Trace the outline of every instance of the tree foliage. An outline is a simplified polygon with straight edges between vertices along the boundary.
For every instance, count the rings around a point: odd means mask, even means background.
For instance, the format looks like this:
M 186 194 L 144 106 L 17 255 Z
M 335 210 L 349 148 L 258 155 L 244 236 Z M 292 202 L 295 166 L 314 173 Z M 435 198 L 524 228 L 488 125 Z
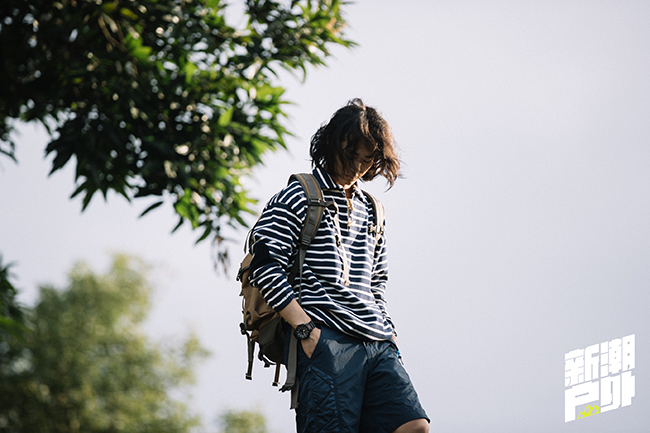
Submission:
M 219 417 L 223 428 L 221 433 L 267 433 L 266 421 L 263 415 L 256 411 L 243 410 L 245 411 L 226 411 Z
M 250 211 L 251 198 L 241 185 L 241 177 L 262 161 L 265 152 L 283 147 L 288 133 L 284 126 L 284 89 L 277 84 L 278 67 L 305 73 L 307 66 L 323 64 L 331 45 L 352 46 L 341 34 L 346 23 L 341 15 L 341 0 L 245 0 L 242 26 L 235 28 L 226 22 L 227 4 L 219 0 L 2 0 L 0 10 L 0 152 L 14 158 L 15 143 L 11 134 L 14 121 L 41 121 L 53 136 L 45 151 L 53 156 L 52 172 L 76 158 L 76 185 L 72 196 L 82 195 L 84 209 L 98 191 L 105 196 L 111 189 L 130 200 L 141 196 L 158 198 L 143 214 L 161 205 L 169 196 L 179 217 L 179 227 L 184 221 L 201 230 L 200 240 L 218 234 L 223 224 L 244 225 L 243 213 Z
M 151 343 L 138 327 L 147 314 L 150 288 L 147 282 L 143 265 L 124 256 L 117 256 L 107 275 L 96 275 L 83 265 L 76 266 L 70 276 L 70 286 L 63 291 L 42 287 L 39 301 L 35 307 L 27 311 L 27 330 L 22 341 L 12 337 L 0 343 L 0 430 L 8 432 L 109 432 L 166 433 L 187 432 L 198 420 L 188 415 L 185 406 L 169 398 L 169 390 L 192 381 L 192 366 L 205 352 L 195 338 L 191 337 L 179 347 L 163 349 Z
M 23 310 L 16 300 L 17 292 L 11 281 L 12 275 L 10 270 L 11 264 L 4 265 L 0 254 L 0 339 L 6 339 L 11 335 L 17 337 L 21 336 L 24 329 Z

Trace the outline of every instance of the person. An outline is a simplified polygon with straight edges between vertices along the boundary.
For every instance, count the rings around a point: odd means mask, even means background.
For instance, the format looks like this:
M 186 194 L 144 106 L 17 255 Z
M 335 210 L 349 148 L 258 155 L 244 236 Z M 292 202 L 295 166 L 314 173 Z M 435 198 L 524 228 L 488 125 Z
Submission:
M 299 387 L 296 419 L 298 432 L 429 432 L 429 419 L 403 366 L 397 345 L 397 332 L 386 307 L 385 292 L 388 275 L 385 234 L 378 237 L 369 229 L 374 217 L 371 203 L 357 184 L 383 175 L 391 188 L 401 172 L 391 128 L 377 110 L 367 106 L 359 99 L 352 99 L 312 136 L 310 148 L 314 175 L 321 187 L 326 201 L 334 202 L 324 212 L 322 221 L 304 259 L 302 276 L 291 283 L 288 276 L 299 249 L 298 240 L 306 219 L 307 197 L 296 179 L 269 200 L 251 233 L 253 258 L 250 282 L 256 286 L 269 305 L 291 326 L 287 329 L 299 339 L 297 373 Z M 297 301 L 298 287 L 301 283 L 301 303 Z

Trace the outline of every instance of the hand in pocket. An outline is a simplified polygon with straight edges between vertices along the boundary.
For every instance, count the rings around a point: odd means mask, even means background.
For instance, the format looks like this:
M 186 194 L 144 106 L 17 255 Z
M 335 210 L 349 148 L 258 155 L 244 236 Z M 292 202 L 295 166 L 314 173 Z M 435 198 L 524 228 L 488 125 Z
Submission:
M 314 328 L 311 332 L 308 338 L 301 340 L 302 348 L 309 359 L 312 355 L 320 338 L 321 332 L 320 328 Z

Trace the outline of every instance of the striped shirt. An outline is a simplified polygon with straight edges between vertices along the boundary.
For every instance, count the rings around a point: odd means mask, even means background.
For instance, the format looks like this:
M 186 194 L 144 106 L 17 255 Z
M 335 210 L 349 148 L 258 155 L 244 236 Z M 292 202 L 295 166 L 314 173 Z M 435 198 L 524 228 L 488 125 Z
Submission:
M 386 310 L 384 293 L 388 276 L 386 245 L 383 233 L 377 242 L 375 234 L 368 231 L 369 224 L 374 223 L 372 205 L 356 185 L 351 199 L 352 209 L 348 206 L 345 191 L 321 168 L 316 168 L 313 172 L 322 189 L 325 200 L 334 202 L 335 206 L 325 208 L 320 226 L 307 252 L 303 266 L 301 306 L 313 320 L 350 335 L 366 340 L 388 340 L 395 332 L 393 323 Z M 299 236 L 306 221 L 307 197 L 298 181 L 293 180 L 267 203 L 259 220 L 252 231 L 252 251 L 255 256 L 251 269 L 251 283 L 257 287 L 269 305 L 278 312 L 298 297 L 299 277 L 295 278 L 293 286 L 288 281 L 289 272 L 297 255 Z

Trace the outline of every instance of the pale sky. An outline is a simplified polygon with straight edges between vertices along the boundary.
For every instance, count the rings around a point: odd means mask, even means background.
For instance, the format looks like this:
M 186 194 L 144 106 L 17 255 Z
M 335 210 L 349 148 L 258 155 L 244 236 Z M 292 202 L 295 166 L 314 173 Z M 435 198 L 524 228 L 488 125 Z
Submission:
M 357 96 L 380 110 L 393 128 L 402 153 L 404 177 L 387 193 L 381 180 L 365 186 L 382 200 L 386 208 L 391 275 L 387 294 L 389 310 L 398 328 L 404 361 L 432 422 L 432 432 L 650 432 L 649 402 L 650 249 L 650 3 L 643 1 L 407 1 L 361 0 L 347 7 L 348 36 L 360 45 L 353 50 L 335 49 L 328 68 L 310 69 L 306 83 L 286 76 L 287 97 L 292 100 L 290 152 L 272 155 L 248 185 L 261 204 L 283 186 L 291 173 L 309 170 L 308 143 L 311 134 L 348 100 Z M 97 196 L 82 216 L 80 199 L 67 200 L 73 189 L 73 164 L 48 178 L 49 162 L 42 159 L 47 139 L 41 128 L 22 127 L 17 149 L 19 164 L 0 158 L 0 251 L 5 262 L 14 262 L 23 302 L 33 302 L 38 284 L 65 285 L 65 274 L 77 260 L 86 260 L 99 272 L 105 272 L 112 251 L 136 254 L 153 265 L 152 279 L 158 290 L 147 330 L 157 340 L 179 338 L 192 328 L 214 355 L 201 365 L 190 405 L 203 416 L 206 431 L 221 410 L 248 408 L 252 403 L 266 415 L 272 433 L 295 431 L 288 396 L 271 387 L 272 372 L 255 365 L 253 382 L 245 381 L 246 358 L 245 339 L 239 334 L 240 304 L 238 282 L 213 272 L 209 244 L 193 245 L 199 234 L 185 229 L 169 235 L 177 220 L 170 205 L 138 220 L 137 216 L 150 202 L 129 203 L 112 194 L 106 204 Z M 564 423 L 564 353 L 631 334 L 636 334 L 636 394 L 630 406 L 572 422 Z M 234 233 L 230 253 L 237 265 L 245 232 Z

